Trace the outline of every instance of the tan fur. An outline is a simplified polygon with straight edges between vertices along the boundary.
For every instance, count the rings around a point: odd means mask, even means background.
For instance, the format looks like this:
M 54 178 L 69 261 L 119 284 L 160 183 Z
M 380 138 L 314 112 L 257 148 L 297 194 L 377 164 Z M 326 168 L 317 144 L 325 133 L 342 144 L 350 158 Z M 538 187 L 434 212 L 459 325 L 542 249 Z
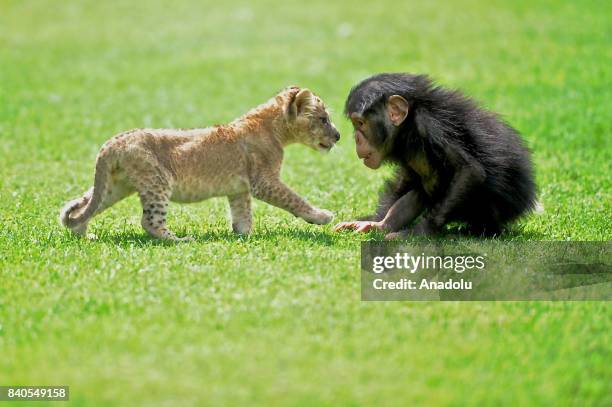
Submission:
M 84 235 L 91 218 L 122 199 L 136 192 L 139 196 L 143 207 L 142 226 L 153 237 L 181 241 L 166 226 L 168 202 L 195 202 L 218 196 L 227 196 L 231 209 L 233 231 L 242 234 L 249 233 L 252 227 L 251 210 L 251 196 L 286 210 L 310 223 L 323 224 L 330 222 L 333 216 L 331 212 L 313 207 L 279 180 L 284 146 L 293 143 L 300 143 L 322 151 L 330 150 L 339 136 L 333 124 L 324 122 L 329 116 L 321 100 L 306 89 L 292 87 L 284 90 L 275 97 L 227 125 L 196 129 L 137 129 L 122 133 L 112 138 L 103 145 L 97 157 L 94 187 L 81 197 L 66 204 L 60 213 L 61 223 L 79 235 Z

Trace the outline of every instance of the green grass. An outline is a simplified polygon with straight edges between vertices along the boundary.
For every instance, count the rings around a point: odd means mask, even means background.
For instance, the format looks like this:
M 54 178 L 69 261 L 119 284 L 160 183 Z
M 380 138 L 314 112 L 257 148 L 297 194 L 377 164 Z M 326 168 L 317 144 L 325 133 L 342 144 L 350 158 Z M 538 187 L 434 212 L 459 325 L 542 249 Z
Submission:
M 460 88 L 498 112 L 523 133 L 533 152 L 544 215 L 525 218 L 500 239 L 533 240 L 608 240 L 612 237 L 611 194 L 612 55 L 610 45 L 612 7 L 604 2 L 463 1 L 433 2 L 372 1 L 246 2 L 151 1 L 138 5 L 107 1 L 52 2 L 0 0 L 0 384 L 70 384 L 73 405 L 250 405 L 485 405 L 600 406 L 612 404 L 611 309 L 607 302 L 363 303 L 359 300 L 359 241 L 381 236 L 335 235 L 329 226 L 315 227 L 261 203 L 255 205 L 255 233 L 246 240 L 230 234 L 225 199 L 171 208 L 170 227 L 197 240 L 186 244 L 160 244 L 144 236 L 139 224 L 139 205 L 135 197 L 124 201 L 95 220 L 90 229 L 101 238 L 93 242 L 74 239 L 57 224 L 58 207 L 91 186 L 96 149 L 112 134 L 135 127 L 199 127 L 230 120 L 291 83 L 312 88 L 330 105 L 343 138 L 332 155 L 323 156 L 298 145 L 288 149 L 282 178 L 316 205 L 335 211 L 340 221 L 371 211 L 384 173 L 369 171 L 355 158 L 349 123 L 340 116 L 344 99 L 352 84 L 378 71 L 428 72 L 442 84 Z

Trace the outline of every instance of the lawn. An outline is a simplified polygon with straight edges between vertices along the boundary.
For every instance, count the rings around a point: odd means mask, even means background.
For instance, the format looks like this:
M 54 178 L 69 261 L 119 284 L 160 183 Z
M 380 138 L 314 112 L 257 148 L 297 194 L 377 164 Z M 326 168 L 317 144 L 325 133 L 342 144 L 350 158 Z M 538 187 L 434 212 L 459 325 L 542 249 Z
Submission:
M 611 2 L 464 1 L 430 2 L 375 1 L 245 2 L 192 1 L 148 2 L 83 1 L 57 2 L 0 0 L 0 385 L 69 384 L 72 405 L 474 405 L 604 406 L 612 404 L 612 309 L 608 302 L 360 302 L 360 242 L 380 235 L 333 234 L 330 226 L 313 226 L 262 203 L 255 203 L 254 234 L 247 239 L 231 234 L 225 199 L 171 207 L 170 226 L 180 235 L 193 235 L 195 243 L 161 244 L 146 237 L 140 226 L 140 205 L 133 196 L 92 221 L 90 230 L 100 236 L 96 242 L 71 237 L 57 222 L 59 207 L 91 186 L 96 151 L 114 133 L 137 127 L 200 127 L 231 120 L 291 83 L 310 88 L 325 100 L 342 135 L 338 148 L 325 156 L 298 145 L 287 149 L 282 179 L 317 206 L 335 211 L 337 220 L 348 220 L 372 210 L 384 172 L 369 171 L 355 157 L 350 125 L 342 116 L 343 101 L 353 83 L 379 71 L 427 72 L 443 85 L 459 88 L 499 113 L 523 133 L 533 153 L 544 214 L 521 219 L 501 240 L 608 240 L 612 237 L 611 146 L 612 101 Z

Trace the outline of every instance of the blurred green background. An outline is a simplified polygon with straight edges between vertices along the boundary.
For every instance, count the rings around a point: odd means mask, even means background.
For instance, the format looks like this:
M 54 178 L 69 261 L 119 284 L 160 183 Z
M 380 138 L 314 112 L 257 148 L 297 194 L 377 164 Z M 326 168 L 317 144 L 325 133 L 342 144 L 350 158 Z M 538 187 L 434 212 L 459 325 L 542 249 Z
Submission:
M 95 156 L 100 145 L 113 134 L 134 127 L 198 127 L 229 121 L 292 83 L 312 89 L 326 101 L 343 136 L 337 148 L 325 157 L 299 145 L 288 148 L 282 178 L 315 205 L 333 210 L 342 221 L 370 211 L 385 173 L 369 171 L 356 159 L 349 124 L 340 114 L 349 88 L 364 77 L 382 71 L 427 72 L 443 85 L 458 87 L 504 117 L 522 133 L 533 152 L 545 214 L 522 219 L 500 238 L 504 240 L 611 240 L 611 175 L 612 3 L 593 1 L 454 1 L 438 2 L 378 1 L 242 2 L 168 1 L 0 1 L 0 384 L 65 384 L 71 387 L 71 404 L 78 405 L 463 405 L 611 405 L 611 308 L 607 302 L 361 303 L 359 299 L 359 249 L 361 239 L 382 239 L 379 235 L 332 234 L 330 225 L 316 228 L 264 204 L 255 204 L 255 233 L 247 240 L 231 235 L 225 199 L 171 207 L 170 226 L 179 233 L 196 236 L 194 244 L 159 244 L 145 236 L 139 225 L 140 204 L 132 197 L 92 221 L 91 230 L 101 238 L 94 242 L 75 240 L 56 223 L 59 207 L 91 186 Z

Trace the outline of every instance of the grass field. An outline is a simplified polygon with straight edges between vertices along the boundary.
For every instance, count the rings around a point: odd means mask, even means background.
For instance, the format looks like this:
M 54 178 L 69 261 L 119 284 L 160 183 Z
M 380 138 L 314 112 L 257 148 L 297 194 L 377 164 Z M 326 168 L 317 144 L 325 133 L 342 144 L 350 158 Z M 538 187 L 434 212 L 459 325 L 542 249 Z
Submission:
M 330 226 L 311 226 L 282 211 L 257 202 L 255 206 L 255 231 L 248 240 L 231 235 L 225 199 L 171 207 L 170 226 L 179 233 L 197 237 L 193 244 L 160 244 L 146 237 L 139 226 L 140 205 L 133 196 L 94 220 L 90 228 L 100 239 L 92 242 L 73 238 L 56 223 L 59 207 L 91 186 L 96 151 L 110 135 L 135 127 L 198 127 L 228 121 L 292 83 L 312 88 L 334 109 L 333 118 L 343 136 L 336 150 L 326 157 L 299 145 L 288 148 L 282 178 L 317 206 L 333 210 L 341 221 L 372 210 L 384 172 L 369 171 L 356 159 L 349 123 L 340 116 L 344 99 L 352 84 L 377 71 L 428 72 L 442 84 L 460 88 L 498 112 L 523 133 L 533 152 L 540 194 L 546 213 L 522 220 L 500 239 L 535 240 L 609 240 L 612 236 L 611 149 L 612 98 L 611 5 L 604 2 L 464 1 L 430 2 L 375 1 L 245 2 L 151 1 L 137 5 L 112 1 L 55 2 L 0 0 L 0 385 L 69 384 L 72 405 L 473 405 L 612 406 L 612 308 L 605 302 L 361 303 L 359 297 L 359 246 L 362 239 L 381 239 L 378 235 L 333 234 Z

